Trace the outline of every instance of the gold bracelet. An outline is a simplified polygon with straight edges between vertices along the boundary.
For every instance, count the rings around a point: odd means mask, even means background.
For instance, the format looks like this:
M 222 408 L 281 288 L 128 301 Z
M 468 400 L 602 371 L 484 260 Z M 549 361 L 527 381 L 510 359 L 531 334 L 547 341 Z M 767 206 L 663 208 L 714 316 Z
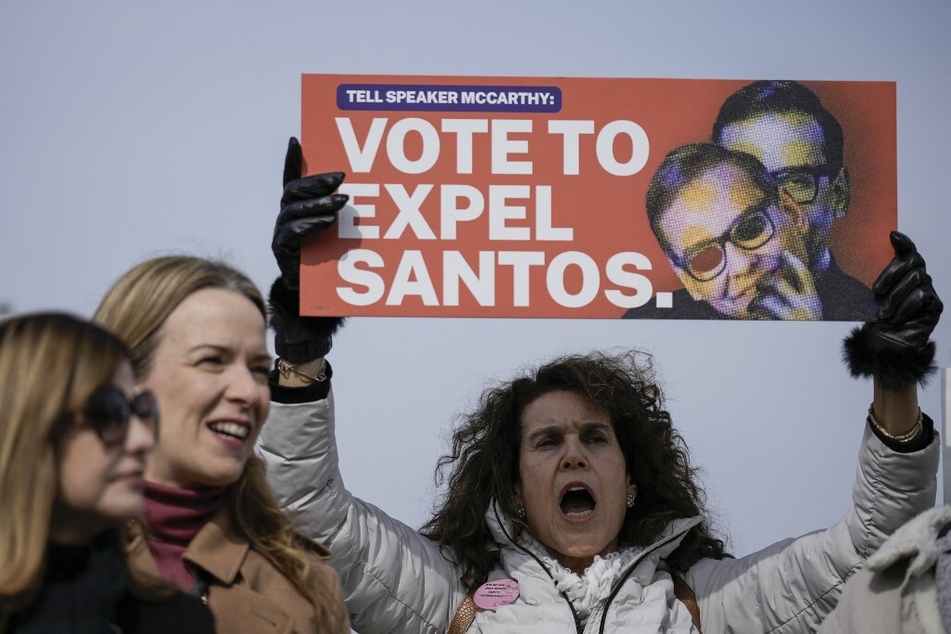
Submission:
M 327 378 L 324 370 L 322 369 L 320 373 L 315 376 L 308 375 L 300 371 L 292 365 L 280 357 L 278 360 L 278 369 L 284 378 L 289 378 L 289 374 L 292 373 L 303 379 L 307 380 L 309 383 L 322 382 Z
M 910 431 L 898 436 L 888 433 L 874 415 L 874 404 L 870 404 L 867 419 L 870 424 L 883 436 L 888 439 L 898 443 L 907 443 L 921 435 L 923 428 L 923 412 L 919 406 L 917 420 L 914 426 Z

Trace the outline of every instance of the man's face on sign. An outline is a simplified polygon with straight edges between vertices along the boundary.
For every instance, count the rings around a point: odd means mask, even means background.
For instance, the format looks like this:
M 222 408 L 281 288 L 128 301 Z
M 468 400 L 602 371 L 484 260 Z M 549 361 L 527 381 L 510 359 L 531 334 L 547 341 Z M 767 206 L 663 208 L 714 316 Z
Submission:
M 824 154 L 825 134 L 820 124 L 809 114 L 793 113 L 765 113 L 725 126 L 716 141 L 727 149 L 749 153 L 757 157 L 785 191 L 793 198 L 805 216 L 809 229 L 806 239 L 809 254 L 813 261 L 824 254 L 828 246 L 832 226 L 835 220 L 844 216 L 848 208 L 850 193 L 848 174 L 844 167 L 830 166 Z
M 793 225 L 793 219 L 781 209 L 777 197 L 761 190 L 743 170 L 729 163 L 723 163 L 712 167 L 683 187 L 671 205 L 661 214 L 659 225 L 670 261 L 689 294 L 696 300 L 706 302 L 723 315 L 735 318 L 749 318 L 748 306 L 758 293 L 757 286 L 769 276 L 780 275 L 783 249 L 791 249 L 801 257 L 803 250 L 800 233 Z

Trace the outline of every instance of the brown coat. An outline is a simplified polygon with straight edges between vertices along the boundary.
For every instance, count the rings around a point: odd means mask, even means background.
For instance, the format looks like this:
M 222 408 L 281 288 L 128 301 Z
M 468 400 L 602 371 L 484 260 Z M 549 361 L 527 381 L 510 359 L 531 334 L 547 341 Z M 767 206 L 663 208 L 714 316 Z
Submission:
M 311 563 L 311 583 L 320 589 L 319 595 L 327 598 L 316 608 L 273 565 L 232 530 L 227 512 L 223 508 L 194 536 L 183 557 L 192 567 L 203 571 L 211 582 L 203 596 L 214 614 L 217 632 L 221 634 L 313 634 L 317 633 L 350 634 L 349 620 L 343 601 L 340 581 L 335 571 L 322 560 L 329 556 L 329 551 L 315 543 Z M 128 547 L 130 564 L 157 576 L 158 569 L 140 529 L 132 532 Z

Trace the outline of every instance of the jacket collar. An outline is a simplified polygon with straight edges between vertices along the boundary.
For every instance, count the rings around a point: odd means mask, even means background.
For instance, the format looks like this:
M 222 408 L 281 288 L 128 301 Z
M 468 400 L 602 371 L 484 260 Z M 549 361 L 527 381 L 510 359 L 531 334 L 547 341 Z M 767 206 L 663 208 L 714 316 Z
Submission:
M 182 556 L 185 560 L 207 572 L 222 584 L 230 584 L 234 583 L 250 549 L 250 545 L 233 531 L 227 509 L 223 507 L 199 530 Z M 143 530 L 139 523 L 131 520 L 126 527 L 127 541 L 126 547 L 130 560 L 136 568 L 158 579 L 162 578 L 154 559 L 149 551 Z M 330 558 L 330 551 L 320 543 L 308 540 L 307 546 L 314 554 L 322 559 Z
M 184 560 L 210 574 L 219 582 L 226 585 L 234 583 L 250 548 L 249 544 L 232 530 L 227 509 L 222 506 L 198 532 L 189 544 L 183 555 Z M 149 550 L 142 526 L 133 521 L 128 523 L 127 534 L 127 550 L 130 559 L 137 568 L 157 578 L 163 578 Z
M 660 559 L 664 559 L 676 550 L 680 545 L 687 532 L 702 521 L 702 517 L 696 516 L 688 518 L 677 518 L 670 522 L 650 546 L 644 549 L 643 553 L 648 553 Z M 485 520 L 496 544 L 500 547 L 511 545 L 522 547 L 517 538 L 517 532 L 503 512 L 495 499 L 493 498 L 485 515 Z M 637 561 L 644 560 L 640 556 Z
M 184 560 L 212 575 L 219 582 L 226 585 L 234 583 L 250 548 L 248 542 L 233 530 L 227 509 L 222 506 L 199 531 L 189 544 L 183 556 Z
M 222 507 L 199 531 L 191 542 L 183 555 L 184 560 L 212 575 L 219 582 L 226 585 L 234 584 L 251 547 L 247 540 L 234 531 L 227 508 Z M 327 548 L 318 542 L 306 539 L 303 547 L 322 559 L 328 559 L 331 553 Z

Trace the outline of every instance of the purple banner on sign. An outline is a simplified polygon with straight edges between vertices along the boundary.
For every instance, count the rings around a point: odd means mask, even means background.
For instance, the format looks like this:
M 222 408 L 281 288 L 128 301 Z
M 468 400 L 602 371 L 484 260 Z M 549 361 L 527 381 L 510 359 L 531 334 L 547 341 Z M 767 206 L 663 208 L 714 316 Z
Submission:
M 336 93 L 338 109 L 347 110 L 493 112 L 558 113 L 562 107 L 562 94 L 560 88 L 547 86 L 474 86 L 367 84 L 339 84 Z

